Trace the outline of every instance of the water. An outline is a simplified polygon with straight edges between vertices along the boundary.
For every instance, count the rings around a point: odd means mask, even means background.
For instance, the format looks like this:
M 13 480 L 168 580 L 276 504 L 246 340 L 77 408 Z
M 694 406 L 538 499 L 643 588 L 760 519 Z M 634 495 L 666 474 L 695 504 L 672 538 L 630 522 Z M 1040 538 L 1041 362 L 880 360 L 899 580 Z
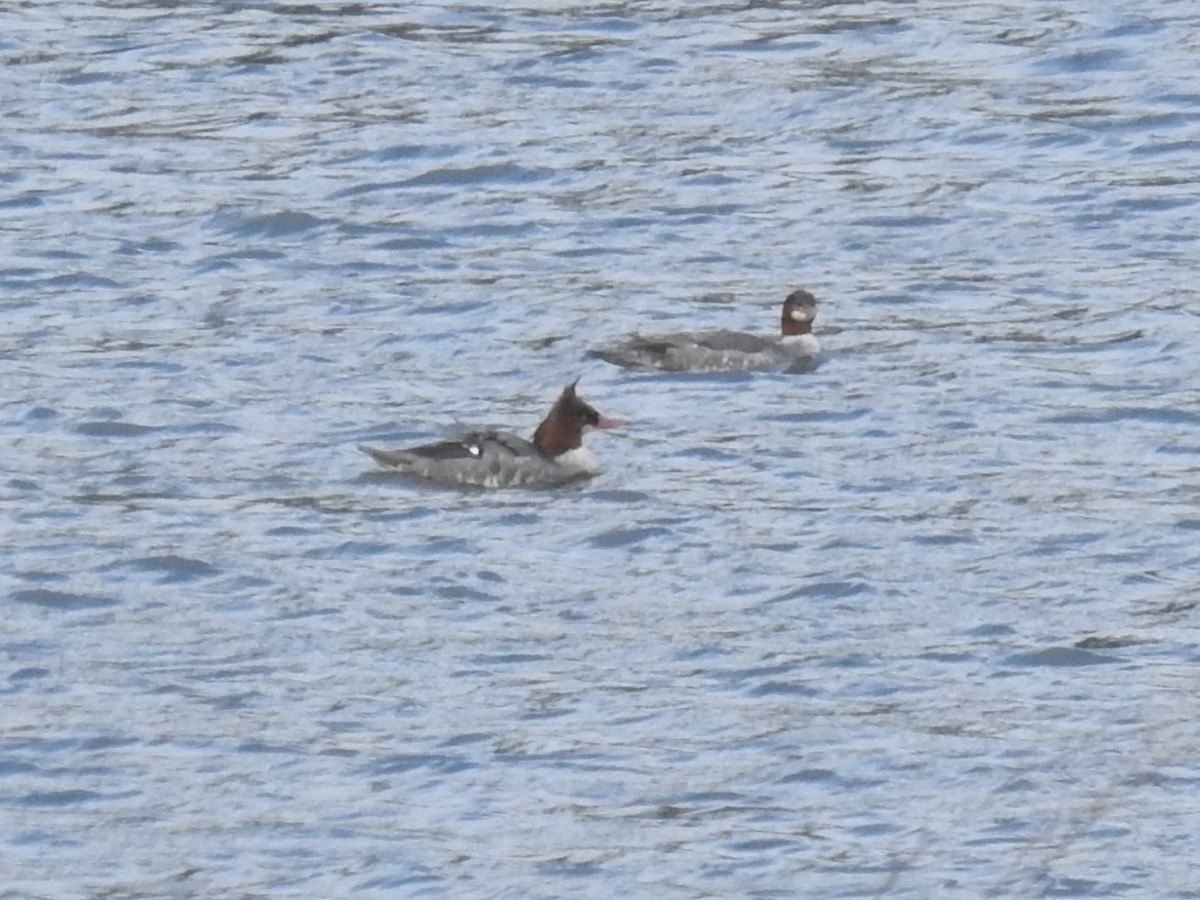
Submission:
M 1194 303 L 1200 133 L 1197 16 L 1186 3 L 1148 4 L 548 4 L 10 4 L 0 11 L 0 274 L 5 612 L 0 780 L 0 897 L 1155 897 L 1198 897 L 1195 603 L 1200 486 Z M 458 494 L 376 475 L 355 442 L 399 446 L 479 423 L 530 431 L 563 384 L 582 373 L 581 395 L 632 427 L 590 437 L 607 470 L 587 485 L 556 491 Z M 772 327 L 782 295 L 803 284 L 824 300 L 818 325 L 831 359 L 812 376 L 635 376 L 583 358 L 588 347 L 637 328 Z

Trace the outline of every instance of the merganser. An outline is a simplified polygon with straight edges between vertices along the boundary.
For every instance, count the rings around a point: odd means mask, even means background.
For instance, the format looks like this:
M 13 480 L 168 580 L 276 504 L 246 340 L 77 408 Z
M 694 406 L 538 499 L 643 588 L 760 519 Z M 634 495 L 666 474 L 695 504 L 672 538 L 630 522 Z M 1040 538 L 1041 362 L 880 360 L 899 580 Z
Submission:
M 678 372 L 704 372 L 765 370 L 798 373 L 812 370 L 820 363 L 821 347 L 811 328 L 816 314 L 817 299 L 809 292 L 798 288 L 783 300 L 780 337 L 768 337 L 721 329 L 693 334 L 683 333 L 645 336 L 635 335 L 618 344 L 591 350 L 587 356 L 601 359 L 618 366 Z
M 618 420 L 606 418 L 576 394 L 577 379 L 565 388 L 529 441 L 504 431 L 475 431 L 458 438 L 400 450 L 386 451 L 359 444 L 358 449 L 370 456 L 382 467 L 406 474 L 446 484 L 495 488 L 517 486 L 547 486 L 560 484 L 593 474 L 596 468 L 594 461 L 582 446 L 582 435 L 586 427 L 609 428 L 624 424 Z

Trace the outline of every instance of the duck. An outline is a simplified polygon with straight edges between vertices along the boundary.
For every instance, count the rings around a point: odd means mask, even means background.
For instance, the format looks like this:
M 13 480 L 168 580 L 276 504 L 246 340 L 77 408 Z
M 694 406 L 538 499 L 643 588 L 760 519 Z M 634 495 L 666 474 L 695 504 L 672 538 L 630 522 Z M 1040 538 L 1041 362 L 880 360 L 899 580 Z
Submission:
M 821 361 L 821 345 L 812 331 L 818 302 L 812 292 L 796 288 L 783 299 L 779 336 L 765 336 L 722 329 L 691 333 L 677 333 L 657 335 L 634 335 L 618 343 L 589 351 L 587 355 L 624 368 L 678 372 L 768 371 L 796 373 L 812 371 Z
M 494 430 L 475 430 L 451 439 L 398 450 L 385 450 L 358 444 L 359 450 L 372 458 L 381 468 L 443 485 L 489 488 L 556 486 L 594 475 L 598 469 L 597 461 L 582 445 L 583 434 L 588 428 L 607 429 L 622 426 L 624 421 L 603 416 L 577 394 L 578 378 L 565 387 L 529 440 L 509 432 Z

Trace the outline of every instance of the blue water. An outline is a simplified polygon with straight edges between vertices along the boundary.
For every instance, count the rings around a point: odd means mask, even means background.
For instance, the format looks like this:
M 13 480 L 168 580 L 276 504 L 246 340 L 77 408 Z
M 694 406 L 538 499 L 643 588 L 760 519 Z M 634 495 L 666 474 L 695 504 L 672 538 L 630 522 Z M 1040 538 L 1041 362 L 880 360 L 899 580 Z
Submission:
M 1200 897 L 1197 601 L 1200 462 L 1195 239 L 1200 227 L 1200 16 L 1188 3 L 533 3 L 507 8 L 459 4 L 22 3 L 0 8 L 0 433 L 3 439 L 0 671 L 0 898 L 369 897 L 471 898 Z M 530 431 L 564 383 L 582 374 L 581 395 L 630 427 L 589 437 L 607 469 L 587 484 L 556 491 L 454 493 L 375 474 L 356 442 L 400 446 L 482 423 Z M 637 328 L 773 328 L 782 295 L 801 285 L 824 300 L 817 326 L 830 360 L 811 376 L 637 376 L 583 357 L 588 348 Z

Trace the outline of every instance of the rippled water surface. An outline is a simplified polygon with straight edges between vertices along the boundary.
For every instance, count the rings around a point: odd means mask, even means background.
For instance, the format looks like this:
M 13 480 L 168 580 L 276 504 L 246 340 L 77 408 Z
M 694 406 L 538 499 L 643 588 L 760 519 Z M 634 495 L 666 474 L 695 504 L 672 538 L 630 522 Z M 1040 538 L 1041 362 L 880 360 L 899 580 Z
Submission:
M 4 447 L 0 763 L 0 897 L 428 897 L 433 898 L 1200 897 L 1197 607 L 1200 455 L 1196 239 L 1200 224 L 1200 15 L 1190 3 L 533 3 L 519 5 L 13 2 L 0 7 L 0 373 Z M 530 431 L 564 383 L 579 375 L 585 398 L 633 425 L 588 439 L 607 469 L 588 483 L 555 491 L 461 492 L 432 489 L 374 472 L 356 442 L 400 446 L 482 423 Z M 731 327 L 770 332 L 783 294 L 800 285 L 817 293 L 828 362 L 809 376 L 660 376 L 625 373 L 584 357 L 587 348 L 635 329 Z

